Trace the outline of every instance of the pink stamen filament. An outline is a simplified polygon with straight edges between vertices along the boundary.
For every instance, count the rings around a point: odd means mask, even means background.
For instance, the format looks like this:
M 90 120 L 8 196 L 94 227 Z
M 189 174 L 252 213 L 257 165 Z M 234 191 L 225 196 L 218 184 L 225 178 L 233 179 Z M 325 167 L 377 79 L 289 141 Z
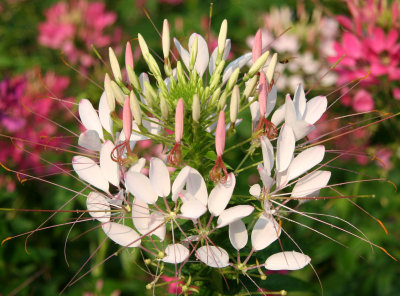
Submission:
M 223 156 L 217 156 L 217 158 L 216 162 L 214 166 L 210 172 L 210 179 L 214 182 L 216 183 L 219 182 L 223 184 L 227 181 L 228 173 L 226 167 L 223 162 L 222 157 Z
M 174 146 L 171 150 L 168 155 L 168 162 L 172 165 L 179 165 L 181 161 L 182 157 L 181 147 L 180 146 L 180 142 L 176 142 Z

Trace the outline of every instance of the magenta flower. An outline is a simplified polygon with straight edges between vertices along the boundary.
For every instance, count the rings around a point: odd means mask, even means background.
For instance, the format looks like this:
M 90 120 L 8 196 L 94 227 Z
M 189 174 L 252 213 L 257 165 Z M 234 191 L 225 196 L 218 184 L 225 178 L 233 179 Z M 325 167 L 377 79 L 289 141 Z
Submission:
M 363 89 L 361 89 L 354 96 L 352 105 L 354 110 L 357 112 L 365 112 L 370 111 L 374 109 L 374 103 L 371 94 Z
M 95 61 L 93 57 L 89 54 L 93 45 L 98 48 L 109 46 L 113 46 L 120 42 L 121 38 L 121 30 L 116 27 L 110 34 L 105 32 L 115 23 L 117 17 L 115 13 L 106 11 L 104 2 L 89 2 L 85 0 L 78 0 L 80 1 L 61 2 L 54 5 L 45 12 L 46 21 L 39 24 L 38 30 L 39 30 L 38 42 L 44 46 L 61 50 L 70 62 L 81 65 L 84 69 L 94 65 Z
M 392 11 L 388 10 L 386 6 L 381 4 L 384 1 L 369 1 L 361 2 L 347 0 L 348 8 L 353 18 L 352 19 L 345 16 L 338 16 L 337 19 L 342 26 L 348 31 L 344 32 L 340 41 L 334 44 L 334 49 L 335 53 L 328 59 L 332 64 L 337 62 L 341 58 L 340 63 L 333 69 L 339 74 L 337 84 L 340 86 L 360 80 L 360 85 L 364 90 L 348 94 L 354 98 L 352 99 L 347 98 L 347 104 L 350 105 L 350 100 L 355 111 L 360 112 L 371 111 L 374 107 L 374 103 L 370 93 L 381 83 L 382 79 L 386 80 L 389 86 L 395 85 L 400 78 L 400 43 L 398 31 L 399 17 L 396 13 L 398 5 L 393 2 Z M 395 98 L 400 96 L 397 91 L 393 89 L 393 95 Z M 347 95 L 348 89 L 343 87 L 342 94 Z M 391 18 L 387 16 L 391 14 Z
M 59 147 L 66 143 L 62 138 L 51 138 L 57 133 L 57 127 L 46 119 L 59 115 L 61 111 L 62 105 L 49 97 L 63 98 L 63 92 L 69 84 L 68 77 L 58 76 L 51 72 L 47 73 L 43 76 L 43 81 L 46 86 L 51 92 L 50 95 L 36 80 L 37 72 L 31 70 L 24 75 L 11 78 L 7 78 L 0 82 L 0 133 L 12 137 L 12 141 L 5 137 L 0 143 L 0 162 L 13 167 L 17 167 L 19 171 L 31 169 L 38 174 L 49 172 L 41 161 L 41 155 L 46 146 Z M 28 158 L 24 150 L 30 151 Z M 7 189 L 12 189 L 12 186 L 8 186 Z M 65 103 L 70 102 L 66 99 Z

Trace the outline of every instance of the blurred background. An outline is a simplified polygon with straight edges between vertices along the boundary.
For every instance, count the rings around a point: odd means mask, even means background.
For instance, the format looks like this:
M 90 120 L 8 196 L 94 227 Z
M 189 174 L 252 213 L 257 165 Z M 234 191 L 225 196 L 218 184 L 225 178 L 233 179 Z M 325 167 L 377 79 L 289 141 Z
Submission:
M 310 137 L 314 139 L 343 128 L 343 135 L 325 143 L 332 157 L 340 156 L 332 165 L 332 184 L 351 182 L 340 187 L 338 195 L 365 197 L 321 200 L 304 204 L 301 210 L 332 215 L 325 220 L 348 230 L 348 225 L 337 217 L 353 224 L 374 243 L 383 247 L 396 258 L 400 258 L 400 195 L 395 189 L 400 180 L 399 153 L 399 118 L 394 117 L 344 135 L 349 127 L 373 123 L 400 111 L 400 39 L 398 35 L 400 24 L 399 1 L 331 1 L 231 0 L 210 2 L 197 0 L 130 0 L 96 1 L 82 0 L 54 1 L 1 0 L 0 5 L 0 157 L 0 240 L 35 230 L 43 223 L 50 228 L 33 233 L 25 242 L 26 235 L 4 242 L 0 249 L 0 295 L 56 295 L 65 287 L 103 239 L 101 233 L 91 230 L 97 225 L 91 222 L 62 225 L 75 220 L 80 215 L 71 210 L 84 208 L 85 200 L 75 199 L 73 193 L 51 183 L 73 189 L 80 188 L 70 176 L 61 173 L 57 166 L 71 161 L 77 140 L 76 102 L 87 97 L 93 102 L 99 99 L 106 66 L 100 57 L 108 61 L 108 46 L 112 47 L 121 58 L 125 44 L 129 40 L 133 46 L 136 73 L 145 67 L 135 38 L 140 31 L 155 53 L 161 53 L 161 39 L 152 24 L 160 31 L 163 19 L 169 19 L 172 34 L 184 43 L 193 31 L 209 37 L 211 50 L 216 47 L 219 28 L 223 18 L 229 22 L 228 36 L 232 41 L 231 59 L 251 50 L 254 35 L 258 29 L 262 30 L 264 48 L 277 52 L 280 59 L 276 84 L 282 101 L 286 93 L 293 93 L 298 83 L 303 83 L 309 99 L 317 95 L 326 95 L 331 105 L 323 121 Z M 320 295 L 322 283 L 324 295 L 399 295 L 400 265 L 382 251 L 345 232 L 294 214 L 293 219 L 307 226 L 285 223 L 284 227 L 312 259 L 316 273 L 310 268 L 284 275 L 271 275 L 275 280 L 269 290 L 287 289 L 290 295 Z M 98 252 L 79 275 L 92 271 L 63 292 L 67 295 L 145 295 L 144 284 L 147 276 L 135 263 L 140 253 L 134 251 L 124 252 L 95 268 L 114 249 L 110 243 L 108 253 Z M 246 194 L 256 175 L 250 175 L 239 184 L 238 192 Z M 47 221 L 51 214 L 42 211 L 62 208 L 67 212 L 59 213 Z M 235 162 L 243 156 L 244 151 L 232 155 L 226 162 Z M 343 244 L 338 244 L 316 232 L 321 232 Z M 247 128 L 240 126 L 238 136 Z M 388 235 L 377 220 L 385 225 Z M 160 295 L 167 293 L 166 289 L 159 291 Z M 153 149 L 144 145 L 141 149 Z M 371 182 L 362 180 L 379 179 Z

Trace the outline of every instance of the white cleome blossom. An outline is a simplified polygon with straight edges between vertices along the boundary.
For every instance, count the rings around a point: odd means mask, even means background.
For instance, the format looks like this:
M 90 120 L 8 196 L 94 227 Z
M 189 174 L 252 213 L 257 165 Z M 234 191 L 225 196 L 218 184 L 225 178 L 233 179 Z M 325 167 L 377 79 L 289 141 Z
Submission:
M 190 35 L 187 46 L 174 37 L 173 42 L 179 54 L 177 63 L 173 65 L 170 58 L 171 44 L 168 21 L 164 21 L 162 40 L 163 68 L 156 60 L 142 35 L 138 35 L 139 46 L 149 70 L 138 75 L 134 71 L 133 60 L 126 61 L 127 82 L 123 76 L 115 54 L 110 54 L 114 78 L 106 75 L 104 91 L 100 99 L 98 112 L 86 98 L 79 103 L 79 117 L 85 129 L 80 136 L 78 144 L 83 148 L 85 153 L 72 159 L 72 165 L 75 172 L 90 190 L 86 199 L 87 210 L 92 220 L 99 222 L 105 235 L 122 250 L 126 248 L 139 248 L 152 279 L 146 287 L 155 290 L 161 275 L 172 276 L 181 282 L 182 291 L 188 291 L 195 278 L 206 278 L 211 269 L 238 282 L 243 275 L 264 280 L 265 276 L 260 268 L 264 267 L 269 270 L 296 270 L 307 266 L 311 260 L 294 242 L 297 251 L 286 251 L 282 242 L 287 234 L 281 221 L 298 210 L 288 207 L 289 200 L 303 201 L 318 196 L 320 190 L 327 187 L 332 172 L 322 169 L 325 150 L 323 145 L 306 146 L 304 140 L 327 109 L 327 98 L 321 95 L 307 101 L 302 84 L 298 85 L 292 100 L 288 94 L 282 106 L 277 105 L 280 101 L 274 79 L 277 54 L 263 53 L 260 47 L 230 62 L 227 61 L 232 42 L 226 38 L 227 22 L 222 24 L 217 48 L 210 54 L 206 40 L 197 33 Z M 225 140 L 236 133 L 242 111 L 251 114 L 251 133 L 245 141 L 236 143 Z M 256 165 L 261 182 L 250 187 L 250 195 L 240 195 L 244 191 L 236 186 L 247 181 L 241 171 L 255 169 Z M 149 140 L 156 144 L 162 144 L 163 156 L 144 153 L 135 142 Z M 232 160 L 229 164 L 224 162 L 224 154 L 239 150 L 249 144 L 245 158 Z M 280 252 L 270 255 L 268 247 L 279 244 Z M 251 154 L 262 159 L 259 164 L 250 163 Z M 261 46 L 256 37 L 255 44 Z

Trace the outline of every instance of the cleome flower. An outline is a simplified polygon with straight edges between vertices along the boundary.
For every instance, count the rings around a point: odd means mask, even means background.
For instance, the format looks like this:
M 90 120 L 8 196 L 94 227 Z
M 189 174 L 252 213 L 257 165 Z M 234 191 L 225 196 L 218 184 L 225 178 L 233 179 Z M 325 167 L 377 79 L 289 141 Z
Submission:
M 126 44 L 123 70 L 114 51 L 109 47 L 109 57 L 112 75 L 105 74 L 104 87 L 97 110 L 88 99 L 82 99 L 79 104 L 79 118 L 83 128 L 77 143 L 83 152 L 73 157 L 71 164 L 77 178 L 84 186 L 81 191 L 73 191 L 84 197 L 89 218 L 117 248 L 102 263 L 127 249 L 143 256 L 132 256 L 132 262 L 145 267 L 147 287 L 155 295 L 169 283 L 174 282 L 174 290 L 186 295 L 209 289 L 210 283 L 220 282 L 218 293 L 223 294 L 234 284 L 240 291 L 262 291 L 270 285 L 263 270 L 297 270 L 305 267 L 312 261 L 286 231 L 283 221 L 296 222 L 288 215 L 301 213 L 296 209 L 306 200 L 318 198 L 320 190 L 328 186 L 331 172 L 324 169 L 325 146 L 309 144 L 304 140 L 327 109 L 327 97 L 317 96 L 308 100 L 300 83 L 292 97 L 288 94 L 281 106 L 275 82 L 275 69 L 278 59 L 277 53 L 263 52 L 260 30 L 256 35 L 252 51 L 228 63 L 231 42 L 227 37 L 227 20 L 222 22 L 216 50 L 209 52 L 206 39 L 194 32 L 189 38 L 187 46 L 174 37 L 173 42 L 179 55 L 172 55 L 168 21 L 164 20 L 162 32 L 162 57 L 158 63 L 142 35 L 138 34 L 138 44 L 149 70 L 136 74 L 131 44 Z M 246 176 L 241 172 L 257 168 L 262 183 L 250 186 L 250 195 L 241 195 Z M 162 155 L 146 155 L 136 143 L 149 140 L 163 147 Z M 244 119 L 251 117 L 251 130 L 239 125 L 242 114 Z M 230 153 L 245 150 L 242 158 L 230 157 Z M 242 279 L 251 279 L 251 286 L 244 286 Z M 243 141 L 236 142 L 236 135 L 248 137 Z M 273 294 L 285 296 L 285 290 Z M 76 274 L 68 286 L 76 281 Z M 290 239 L 289 248 L 285 235 Z

